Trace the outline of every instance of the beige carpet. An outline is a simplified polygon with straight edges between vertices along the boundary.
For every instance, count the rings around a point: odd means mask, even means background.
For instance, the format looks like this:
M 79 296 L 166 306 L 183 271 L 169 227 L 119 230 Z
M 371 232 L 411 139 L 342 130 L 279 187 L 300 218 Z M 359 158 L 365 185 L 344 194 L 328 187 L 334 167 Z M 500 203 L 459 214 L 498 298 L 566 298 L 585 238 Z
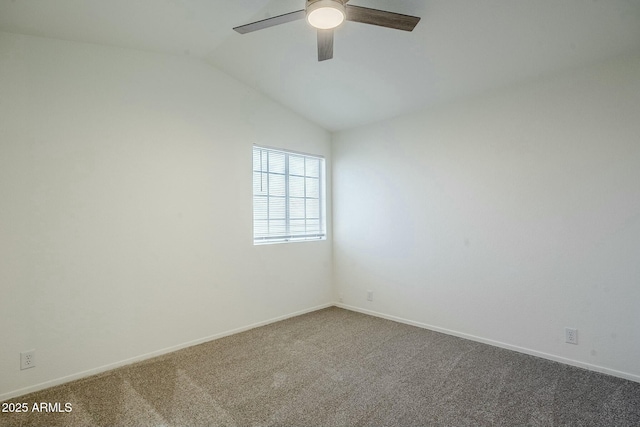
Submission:
M 336 308 L 329 308 L 221 339 L 140 363 L 15 399 L 10 402 L 42 402 L 71 404 L 72 412 L 52 413 L 29 412 L 17 414 L 0 413 L 0 426 L 239 426 L 262 425 L 302 426 L 413 426 L 503 426 L 526 425 L 555 426 L 640 426 L 640 384 L 433 332 Z

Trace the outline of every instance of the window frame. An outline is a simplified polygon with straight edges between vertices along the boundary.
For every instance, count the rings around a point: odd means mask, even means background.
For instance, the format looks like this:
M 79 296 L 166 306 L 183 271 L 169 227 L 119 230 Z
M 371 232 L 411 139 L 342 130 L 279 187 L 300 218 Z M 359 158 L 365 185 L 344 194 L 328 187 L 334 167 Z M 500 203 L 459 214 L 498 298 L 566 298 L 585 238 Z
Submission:
M 253 246 L 259 245 L 300 242 L 321 241 L 327 239 L 326 220 L 326 161 L 324 156 L 285 149 L 254 144 L 252 148 L 252 173 L 254 186 L 252 192 L 253 230 Z M 307 201 L 317 199 L 307 195 L 307 179 L 317 179 L 318 185 L 318 218 L 310 216 L 307 211 Z M 268 231 L 272 221 L 284 221 L 284 232 L 280 233 L 267 231 L 265 235 L 257 236 L 256 231 L 256 221 L 266 221 Z M 270 201 L 277 198 L 284 198 L 285 215 L 284 219 L 271 219 L 270 214 Z M 284 176 L 284 196 L 271 195 L 270 180 L 272 175 Z M 269 161 L 269 153 L 276 153 L 284 155 L 284 172 L 271 172 Z M 292 218 L 291 207 L 291 199 L 299 199 L 304 200 L 304 218 Z M 304 192 L 303 196 L 291 196 L 290 177 L 303 178 L 303 184 Z M 302 175 L 291 173 L 290 166 L 290 159 L 292 157 L 303 157 L 304 169 Z M 263 198 L 267 199 L 266 219 L 257 219 L 256 198 Z M 255 179 L 256 173 L 260 174 L 260 186 L 266 174 L 267 186 L 266 194 L 256 194 Z M 317 177 L 307 174 L 307 160 L 318 161 L 318 172 Z M 292 221 L 300 221 L 304 219 L 304 230 L 301 234 L 292 230 Z M 261 156 L 260 166 L 256 168 L 255 156 L 256 150 L 260 150 L 261 155 L 267 154 L 266 168 Z M 318 232 L 307 232 L 308 221 L 318 221 Z

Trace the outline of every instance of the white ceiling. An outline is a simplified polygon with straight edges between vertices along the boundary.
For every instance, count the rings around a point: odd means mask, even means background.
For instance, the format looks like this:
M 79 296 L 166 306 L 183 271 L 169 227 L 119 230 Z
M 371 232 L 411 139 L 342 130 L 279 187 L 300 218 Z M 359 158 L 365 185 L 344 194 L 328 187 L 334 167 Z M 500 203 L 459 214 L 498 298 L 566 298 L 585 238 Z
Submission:
M 423 17 L 413 33 L 350 22 L 336 30 L 334 60 L 317 63 L 315 31 L 302 20 L 244 35 L 233 32 L 231 27 L 304 8 L 304 0 L 0 0 L 0 31 L 33 35 L 199 57 L 329 130 L 340 130 L 401 114 L 419 108 L 534 79 L 540 76 L 603 60 L 628 52 L 640 52 L 640 0 L 350 0 L 352 4 Z

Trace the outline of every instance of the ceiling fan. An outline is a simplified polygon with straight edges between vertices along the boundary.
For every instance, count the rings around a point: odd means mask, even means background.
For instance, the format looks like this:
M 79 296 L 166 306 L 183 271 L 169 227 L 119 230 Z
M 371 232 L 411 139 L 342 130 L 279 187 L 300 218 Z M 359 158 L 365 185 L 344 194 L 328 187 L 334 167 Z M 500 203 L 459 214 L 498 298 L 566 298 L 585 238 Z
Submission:
M 237 32 L 243 34 L 305 18 L 309 24 L 317 29 L 318 51 L 318 62 L 333 58 L 334 30 L 346 20 L 406 31 L 412 31 L 419 22 L 421 18 L 380 10 L 351 5 L 346 5 L 350 0 L 306 0 L 305 9 L 269 18 L 233 28 Z

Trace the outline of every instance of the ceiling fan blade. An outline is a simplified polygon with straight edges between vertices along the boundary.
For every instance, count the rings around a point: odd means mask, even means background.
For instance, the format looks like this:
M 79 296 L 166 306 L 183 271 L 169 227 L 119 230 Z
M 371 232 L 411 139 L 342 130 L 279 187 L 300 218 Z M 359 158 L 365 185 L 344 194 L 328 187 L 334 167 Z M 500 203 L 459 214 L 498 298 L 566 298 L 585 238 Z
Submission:
M 318 62 L 334 58 L 333 57 L 334 33 L 334 29 L 324 30 L 319 29 L 317 32 L 318 48 Z
M 233 28 L 237 32 L 243 34 L 290 22 L 301 19 L 305 19 L 306 13 L 304 9 L 297 11 L 281 15 L 269 18 Z
M 346 19 L 349 21 L 358 22 L 407 31 L 412 31 L 421 19 L 421 18 L 412 16 L 374 9 L 351 5 L 346 5 Z

